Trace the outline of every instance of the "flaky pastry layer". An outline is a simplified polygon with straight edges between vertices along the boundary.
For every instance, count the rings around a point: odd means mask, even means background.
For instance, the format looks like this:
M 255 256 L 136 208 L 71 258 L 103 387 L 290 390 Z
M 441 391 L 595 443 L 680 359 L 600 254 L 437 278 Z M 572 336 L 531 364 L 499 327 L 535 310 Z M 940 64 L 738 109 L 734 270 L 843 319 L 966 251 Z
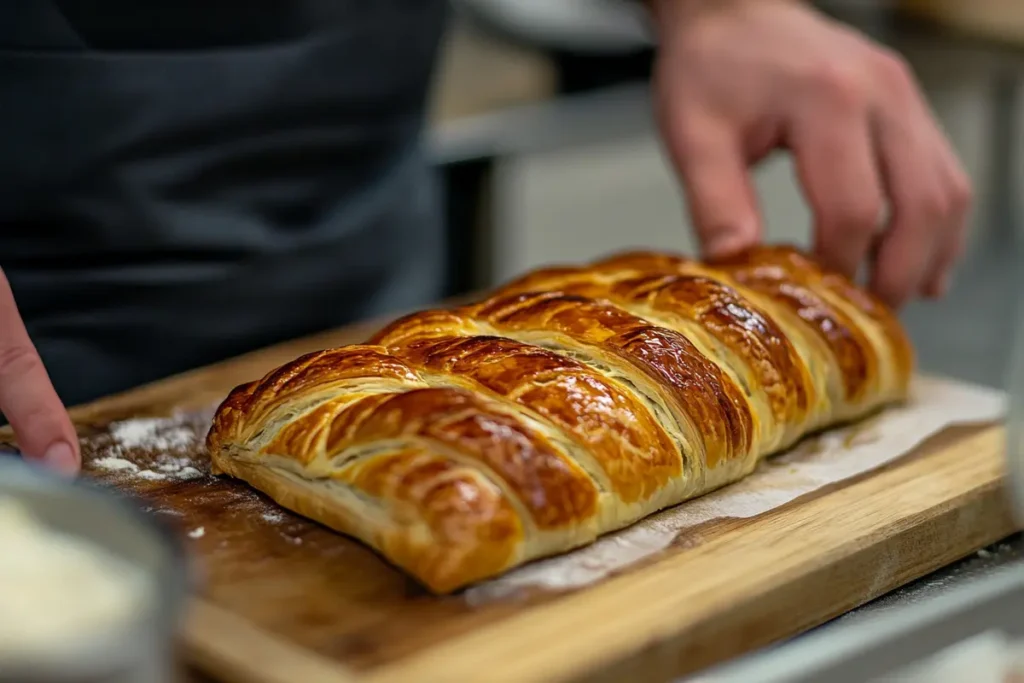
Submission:
M 906 397 L 915 354 L 896 316 L 871 295 L 790 247 L 760 247 L 732 260 L 708 264 L 669 254 L 623 253 L 586 266 L 541 268 L 501 287 L 476 304 L 405 315 L 362 344 L 310 353 L 232 391 L 217 412 L 206 442 L 216 470 L 244 480 L 288 508 L 366 543 L 436 593 L 448 593 L 538 558 L 576 548 L 656 512 L 745 477 L 765 457 L 785 449 L 810 432 L 855 419 Z

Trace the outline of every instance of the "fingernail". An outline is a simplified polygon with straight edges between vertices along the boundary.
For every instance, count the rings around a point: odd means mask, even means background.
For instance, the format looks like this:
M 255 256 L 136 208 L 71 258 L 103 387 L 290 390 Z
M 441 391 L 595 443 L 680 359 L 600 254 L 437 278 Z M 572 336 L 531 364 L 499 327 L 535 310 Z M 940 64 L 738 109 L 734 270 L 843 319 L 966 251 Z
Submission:
M 70 474 L 74 474 L 78 469 L 78 461 L 71 446 L 65 442 L 60 441 L 53 444 L 46 450 L 43 457 L 43 461 L 45 465 L 59 472 Z

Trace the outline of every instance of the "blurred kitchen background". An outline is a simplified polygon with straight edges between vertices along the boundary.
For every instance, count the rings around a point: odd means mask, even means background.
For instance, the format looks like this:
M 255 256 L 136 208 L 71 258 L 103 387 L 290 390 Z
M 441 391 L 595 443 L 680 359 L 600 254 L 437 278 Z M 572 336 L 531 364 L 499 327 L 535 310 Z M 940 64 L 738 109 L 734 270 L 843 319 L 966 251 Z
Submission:
M 620 249 L 645 246 L 694 253 L 695 245 L 681 192 L 663 154 L 652 122 L 647 81 L 654 48 L 640 4 L 611 0 L 451 0 L 455 10 L 434 90 L 430 147 L 446 181 L 450 235 L 449 296 L 484 287 L 536 266 L 556 262 L 585 260 Z M 846 0 L 816 3 L 823 10 L 899 50 L 908 59 L 975 184 L 976 199 L 968 253 L 945 301 L 913 303 L 904 313 L 924 369 L 996 386 L 1002 385 L 1015 322 L 1022 225 L 1024 169 L 1024 0 Z M 778 154 L 755 171 L 770 240 L 809 244 L 811 218 L 786 155 Z

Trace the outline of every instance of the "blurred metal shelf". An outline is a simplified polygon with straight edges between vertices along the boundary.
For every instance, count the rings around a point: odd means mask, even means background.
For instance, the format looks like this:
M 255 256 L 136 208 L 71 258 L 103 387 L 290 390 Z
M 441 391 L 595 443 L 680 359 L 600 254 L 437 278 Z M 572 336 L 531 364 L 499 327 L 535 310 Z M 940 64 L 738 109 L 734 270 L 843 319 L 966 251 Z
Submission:
M 691 683 L 812 683 L 819 680 L 840 683 L 884 683 L 910 679 L 916 681 L 1017 680 L 1013 677 L 1004 679 L 1001 669 L 1009 662 L 1003 647 L 1024 638 L 1024 564 L 1018 562 L 913 604 L 905 604 L 888 612 L 830 625 L 797 641 L 761 652 L 690 679 Z M 943 661 L 934 660 L 937 654 Z

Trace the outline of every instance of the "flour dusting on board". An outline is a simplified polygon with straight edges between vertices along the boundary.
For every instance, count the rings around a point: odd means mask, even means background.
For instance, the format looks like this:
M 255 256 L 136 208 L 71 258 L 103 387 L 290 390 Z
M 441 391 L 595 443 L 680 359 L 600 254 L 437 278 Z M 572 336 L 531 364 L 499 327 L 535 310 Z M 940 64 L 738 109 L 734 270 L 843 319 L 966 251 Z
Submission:
M 156 481 L 181 481 L 202 478 L 206 473 L 200 468 L 196 454 L 200 451 L 216 406 L 201 411 L 179 412 L 165 418 L 134 418 L 110 424 L 105 433 L 83 440 L 83 446 L 93 456 L 86 461 L 90 468 L 105 472 L 109 477 Z
M 825 487 L 874 470 L 906 454 L 933 435 L 952 425 L 982 423 L 998 419 L 1005 411 L 1005 394 L 993 390 L 950 380 L 922 377 L 915 379 L 910 403 L 846 428 L 834 430 L 808 440 L 790 452 L 762 463 L 756 472 L 740 482 L 654 516 L 571 553 L 539 561 L 467 590 L 465 595 L 470 604 L 511 597 L 535 590 L 563 590 L 584 587 L 666 549 L 688 530 L 717 519 L 754 517 Z
M 198 411 L 178 411 L 167 417 L 127 419 L 97 427 L 96 433 L 82 439 L 83 467 L 85 472 L 103 482 L 146 497 L 160 506 L 144 506 L 143 512 L 167 517 L 189 543 L 202 544 L 207 555 L 211 557 L 221 552 L 232 552 L 232 532 L 242 525 L 251 531 L 258 526 L 275 528 L 274 537 L 290 546 L 301 546 L 305 519 L 279 508 L 274 502 L 243 483 L 213 476 L 205 442 L 217 404 Z M 162 493 L 166 486 L 169 496 Z
M 143 448 L 164 451 L 185 451 L 195 445 L 197 434 L 181 417 L 173 418 L 147 418 L 133 419 L 111 424 L 110 433 L 115 442 L 123 448 Z

